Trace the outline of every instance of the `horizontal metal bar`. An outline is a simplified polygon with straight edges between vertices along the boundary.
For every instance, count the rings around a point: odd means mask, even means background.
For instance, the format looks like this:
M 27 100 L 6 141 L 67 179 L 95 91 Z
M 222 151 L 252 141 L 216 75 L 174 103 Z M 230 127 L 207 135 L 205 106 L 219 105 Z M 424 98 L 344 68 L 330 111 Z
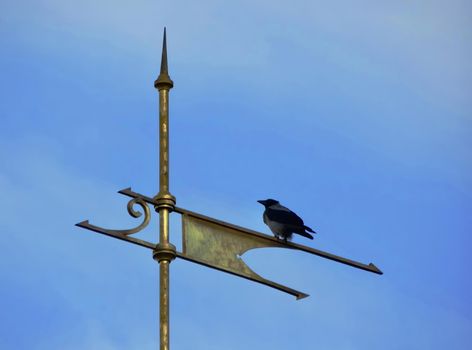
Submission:
M 90 224 L 87 219 L 86 221 L 81 222 L 76 224 L 76 226 L 90 230 L 99 233 L 115 238 L 135 244 L 149 249 L 155 249 L 156 246 L 157 245 L 143 240 L 128 236 L 117 233 L 112 232 L 108 230 L 104 230 L 101 228 L 97 226 Z
M 309 296 L 308 294 L 304 293 L 271 281 L 263 278 L 259 279 L 255 279 L 250 277 L 243 274 L 240 274 L 236 272 L 212 265 L 201 260 L 189 257 L 180 252 L 177 252 L 177 257 L 197 264 L 217 270 L 249 280 L 255 282 L 265 285 L 278 290 L 289 294 L 295 296 L 297 300 L 305 298 Z

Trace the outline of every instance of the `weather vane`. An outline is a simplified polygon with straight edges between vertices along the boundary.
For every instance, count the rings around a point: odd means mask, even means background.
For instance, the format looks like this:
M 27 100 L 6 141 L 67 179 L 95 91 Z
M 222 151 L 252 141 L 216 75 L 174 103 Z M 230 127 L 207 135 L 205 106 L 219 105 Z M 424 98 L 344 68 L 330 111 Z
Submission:
M 75 225 L 150 249 L 153 253 L 153 258 L 159 263 L 160 313 L 160 350 L 169 350 L 169 266 L 172 260 L 179 258 L 266 285 L 292 295 L 299 299 L 307 297 L 307 294 L 263 278 L 248 267 L 241 257 L 248 250 L 266 247 L 275 247 L 299 250 L 367 271 L 379 274 L 383 273 L 373 264 L 364 264 L 313 248 L 289 242 L 292 232 L 310 238 L 314 237 L 308 232 L 315 233 L 310 227 L 305 226 L 301 218 L 275 200 L 271 199 L 258 201 L 265 206 L 263 219 L 274 234 L 274 237 L 196 213 L 176 206 L 176 199 L 169 191 L 169 92 L 173 87 L 173 82 L 168 73 L 166 31 L 164 27 L 163 46 L 160 73 L 154 84 L 159 94 L 159 192 L 153 198 L 135 192 L 128 188 L 118 192 L 131 198 L 127 205 L 128 213 L 135 218 L 144 217 L 139 225 L 132 229 L 118 230 L 107 229 L 90 224 L 87 220 Z M 157 244 L 131 236 L 146 228 L 151 218 L 150 204 L 159 215 L 159 240 Z M 177 251 L 175 246 L 169 242 L 169 215 L 172 211 L 181 215 L 182 227 L 182 252 Z M 135 210 L 136 205 L 140 206 L 142 211 Z

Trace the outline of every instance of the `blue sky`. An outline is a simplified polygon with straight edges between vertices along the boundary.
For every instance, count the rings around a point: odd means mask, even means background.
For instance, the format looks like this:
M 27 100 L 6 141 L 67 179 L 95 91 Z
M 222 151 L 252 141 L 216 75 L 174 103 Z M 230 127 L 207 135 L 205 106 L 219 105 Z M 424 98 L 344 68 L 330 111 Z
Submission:
M 115 192 L 129 186 L 139 192 L 153 196 L 157 190 L 157 94 L 152 85 L 159 68 L 162 28 L 167 25 L 170 74 L 176 84 L 171 93 L 171 188 L 179 206 L 267 233 L 258 199 L 274 197 L 294 210 L 319 233 L 314 241 L 295 241 L 378 266 L 386 273 L 382 277 L 301 253 L 274 249 L 253 250 L 244 257 L 253 269 L 263 276 L 312 295 L 300 301 L 269 288 L 182 261 L 171 263 L 171 345 L 173 349 L 450 349 L 468 349 L 472 340 L 471 267 L 471 217 L 472 55 L 471 4 L 466 1 L 291 1 L 188 2 L 128 1 L 4 1 L 0 3 L 1 92 L 0 164 L 1 228 L 0 349 L 155 349 L 157 345 L 157 267 L 148 251 L 73 226 L 84 219 L 108 228 L 127 228 L 136 224 L 125 211 L 127 200 Z M 171 241 L 179 243 L 180 229 L 178 216 L 173 216 Z M 142 237 L 153 241 L 157 235 L 155 219 Z

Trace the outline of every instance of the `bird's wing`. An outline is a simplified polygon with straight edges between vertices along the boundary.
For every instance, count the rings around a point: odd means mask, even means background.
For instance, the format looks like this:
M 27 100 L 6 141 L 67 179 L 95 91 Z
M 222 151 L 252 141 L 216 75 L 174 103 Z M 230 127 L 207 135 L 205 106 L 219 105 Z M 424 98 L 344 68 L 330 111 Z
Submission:
M 268 220 L 266 211 L 264 211 L 263 216 L 263 221 L 267 226 L 268 224 Z
M 302 219 L 296 214 L 288 209 L 284 207 L 280 208 L 282 209 L 276 208 L 269 208 L 266 210 L 266 214 L 269 220 L 273 221 L 287 225 L 299 226 L 303 226 L 304 224 Z

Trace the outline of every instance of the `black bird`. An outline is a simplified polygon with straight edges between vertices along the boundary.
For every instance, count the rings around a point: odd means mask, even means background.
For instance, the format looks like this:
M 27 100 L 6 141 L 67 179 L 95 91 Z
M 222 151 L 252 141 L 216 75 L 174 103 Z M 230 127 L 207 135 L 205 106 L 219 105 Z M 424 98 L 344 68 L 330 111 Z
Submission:
M 295 233 L 313 240 L 313 236 L 307 232 L 316 233 L 314 230 L 304 224 L 303 220 L 296 214 L 289 209 L 283 206 L 277 201 L 273 199 L 268 199 L 266 200 L 258 200 L 265 208 L 263 215 L 263 220 L 266 225 L 268 225 L 276 238 L 282 239 L 286 242 L 292 238 L 292 234 Z

